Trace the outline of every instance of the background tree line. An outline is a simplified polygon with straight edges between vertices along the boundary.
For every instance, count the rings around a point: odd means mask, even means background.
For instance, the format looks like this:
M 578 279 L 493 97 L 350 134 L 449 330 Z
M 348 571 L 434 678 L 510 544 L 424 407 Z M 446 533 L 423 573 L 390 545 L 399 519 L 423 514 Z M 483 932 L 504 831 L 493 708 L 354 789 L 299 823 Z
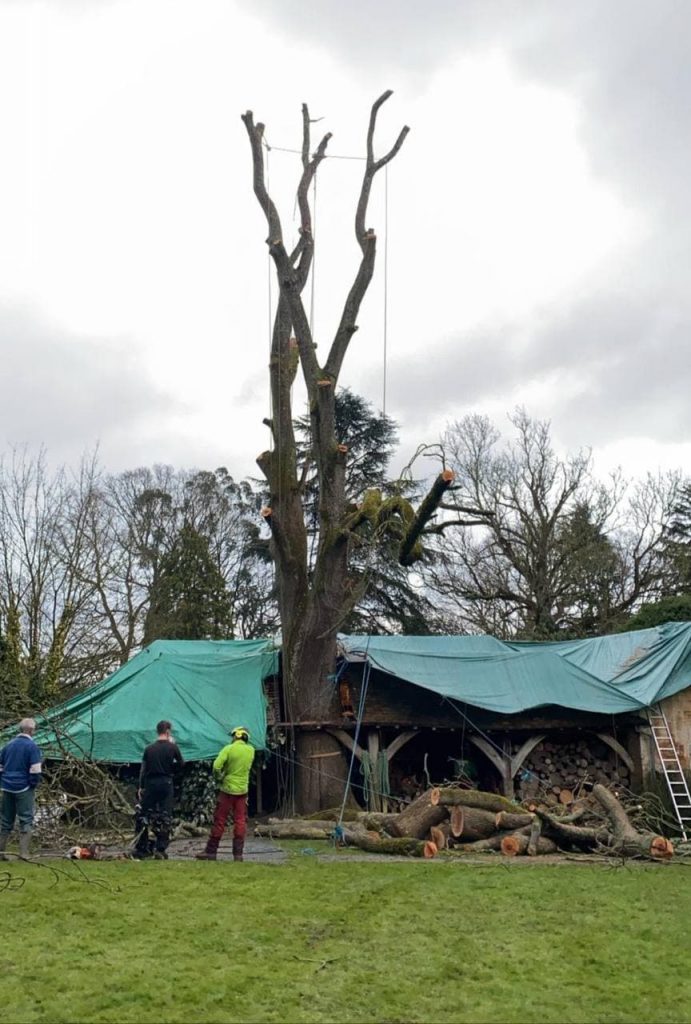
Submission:
M 0 720 L 52 703 L 103 677 L 154 639 L 250 638 L 276 634 L 280 628 L 272 563 L 261 511 L 267 499 L 262 485 L 254 479 L 234 480 L 225 469 L 193 471 L 157 466 L 110 474 L 92 457 L 74 470 L 50 467 L 46 454 L 17 450 L 0 463 Z M 452 424 L 433 453 L 455 472 L 454 485 L 438 515 L 422 561 L 410 570 L 398 564 L 393 539 L 389 549 L 360 530 L 352 557 L 363 596 L 342 626 L 343 632 L 488 632 L 498 636 L 544 640 L 594 635 L 623 628 L 640 628 L 670 619 L 691 619 L 691 485 L 677 473 L 626 481 L 616 475 L 605 481 L 595 477 L 590 453 L 556 454 L 548 426 L 519 411 L 511 420 L 510 436 L 502 437 L 485 417 L 471 416 Z M 391 464 L 398 442 L 396 423 L 374 412 L 364 400 L 343 388 L 336 401 L 339 435 L 348 447 L 347 494 L 355 505 L 371 493 L 420 495 L 424 481 L 391 479 Z M 307 417 L 296 422 L 308 536 L 316 536 L 318 511 L 309 422 Z

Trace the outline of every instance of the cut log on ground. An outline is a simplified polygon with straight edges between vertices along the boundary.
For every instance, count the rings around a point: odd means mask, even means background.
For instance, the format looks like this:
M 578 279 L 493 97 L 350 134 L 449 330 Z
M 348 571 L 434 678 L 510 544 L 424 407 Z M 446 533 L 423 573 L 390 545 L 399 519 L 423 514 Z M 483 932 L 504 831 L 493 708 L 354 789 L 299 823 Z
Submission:
M 531 825 L 534 816 L 530 813 L 513 813 L 505 811 L 498 811 L 495 816 L 495 825 L 498 830 L 506 831 L 509 830 L 514 831 Z
M 370 853 L 417 857 L 428 859 L 435 857 L 438 851 L 435 843 L 428 840 L 420 840 L 413 838 L 382 838 L 377 834 L 347 827 L 343 831 L 343 837 L 346 843 Z
M 674 855 L 674 849 L 668 838 L 649 832 L 638 833 L 632 825 L 623 807 L 613 793 L 600 784 L 593 786 L 593 794 L 607 814 L 612 828 L 613 837 L 610 845 L 613 853 L 623 856 L 645 856 L 657 860 L 668 860 Z
M 531 846 L 531 837 L 527 835 L 518 833 L 506 836 L 501 840 L 500 847 L 502 854 L 509 857 L 528 854 Z M 542 855 L 551 854 L 557 852 L 557 846 L 555 842 L 543 836 L 538 836 L 532 847 L 534 851 L 533 855 Z
M 540 818 L 535 816 L 530 826 L 529 841 L 527 851 L 526 850 L 528 856 L 536 856 L 538 852 L 538 843 L 541 836 L 542 826 L 542 822 Z
M 497 851 L 501 849 L 501 843 L 504 838 L 515 833 L 511 833 L 501 832 L 489 837 L 489 838 L 452 846 L 445 852 L 454 856 L 459 855 Z M 527 836 L 529 829 L 520 830 L 519 834 Z
M 537 810 L 536 813 L 543 823 L 542 832 L 557 842 L 560 847 L 570 849 L 574 846 L 581 849 L 592 850 L 599 845 L 608 846 L 611 837 L 609 832 L 603 823 L 596 826 L 581 826 L 570 823 L 544 810 Z
M 431 790 L 431 802 L 436 805 L 450 806 L 457 805 L 462 805 L 466 807 L 473 807 L 495 812 L 504 811 L 512 813 L 524 813 L 524 808 L 502 796 L 477 790 L 456 788 L 456 787 L 441 788 L 437 787 Z
M 399 816 L 395 813 L 373 812 L 359 812 L 355 819 L 358 824 L 362 824 L 365 829 L 379 831 L 383 830 L 388 832 L 388 828 L 392 821 Z
M 465 816 L 463 805 L 454 805 L 449 808 L 449 819 L 450 817 L 449 828 L 450 834 L 455 838 L 460 838 L 463 834 Z
M 297 839 L 316 840 L 329 838 L 333 833 L 336 822 L 324 821 L 295 819 L 271 820 L 267 825 L 257 824 L 254 831 L 256 836 L 281 839 Z
M 447 816 L 446 807 L 431 802 L 432 790 L 428 790 L 415 800 L 391 821 L 387 825 L 387 831 L 396 837 L 413 837 L 419 839 L 425 838 L 431 827 L 441 823 Z
M 432 826 L 430 830 L 430 839 L 436 846 L 439 851 L 446 849 L 448 845 L 447 837 L 445 829 L 441 826 Z
M 463 815 L 462 830 L 460 838 L 463 842 L 484 839 L 496 834 L 501 829 L 497 828 L 495 813 L 474 807 L 463 807 Z M 530 818 L 523 824 L 530 824 Z

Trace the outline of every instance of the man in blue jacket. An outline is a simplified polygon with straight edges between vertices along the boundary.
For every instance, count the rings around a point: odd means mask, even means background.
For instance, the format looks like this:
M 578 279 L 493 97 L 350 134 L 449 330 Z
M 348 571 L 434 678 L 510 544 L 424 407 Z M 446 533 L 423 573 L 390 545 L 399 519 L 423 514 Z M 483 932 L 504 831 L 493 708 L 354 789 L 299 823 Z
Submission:
M 42 757 L 40 749 L 33 739 L 37 723 L 31 718 L 24 718 L 19 725 L 19 734 L 0 750 L 0 860 L 7 860 L 4 852 L 16 818 L 19 824 L 19 848 L 21 857 L 27 857 L 34 816 L 34 801 L 35 789 L 41 777 Z

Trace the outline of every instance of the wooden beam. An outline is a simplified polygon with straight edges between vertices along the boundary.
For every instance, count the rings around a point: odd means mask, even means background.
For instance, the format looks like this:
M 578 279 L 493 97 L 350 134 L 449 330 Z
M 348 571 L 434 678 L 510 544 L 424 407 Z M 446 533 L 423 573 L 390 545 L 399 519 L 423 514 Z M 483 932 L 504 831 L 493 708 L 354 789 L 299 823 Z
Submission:
M 341 729 L 336 729 L 328 728 L 326 731 L 331 735 L 338 740 L 349 750 L 355 754 L 359 761 L 362 761 L 364 750 L 360 745 L 355 743 L 353 739 L 348 733 Z
M 514 799 L 513 778 L 511 771 L 511 758 L 506 754 L 500 752 L 483 737 L 471 733 L 468 738 L 473 743 L 482 751 L 497 769 L 501 778 L 504 795 L 509 799 Z
M 514 778 L 526 759 L 538 744 L 544 739 L 546 734 L 541 733 L 527 739 L 516 753 L 511 759 L 511 777 Z
M 596 737 L 611 748 L 624 763 L 632 774 L 635 770 L 634 762 L 627 750 L 613 737 L 603 732 L 595 733 Z
M 390 762 L 393 758 L 406 743 L 417 735 L 417 730 L 409 730 L 401 733 L 393 739 L 386 749 L 387 760 Z

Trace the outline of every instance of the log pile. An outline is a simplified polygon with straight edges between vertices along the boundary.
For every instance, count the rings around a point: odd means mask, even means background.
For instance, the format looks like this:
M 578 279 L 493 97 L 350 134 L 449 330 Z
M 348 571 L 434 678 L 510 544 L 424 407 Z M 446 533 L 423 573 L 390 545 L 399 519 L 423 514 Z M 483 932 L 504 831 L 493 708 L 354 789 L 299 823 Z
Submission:
M 608 746 L 597 740 L 578 739 L 564 744 L 545 741 L 539 743 L 523 764 L 518 783 L 518 794 L 521 801 L 530 800 L 540 796 L 550 805 L 568 804 L 585 783 L 599 783 L 608 787 L 629 789 L 631 781 L 629 770 Z
M 633 824 L 625 808 L 613 792 L 602 784 L 596 784 L 589 798 L 569 807 L 530 801 L 522 805 L 493 794 L 458 788 L 433 788 L 424 793 L 398 814 L 358 813 L 354 820 L 338 826 L 330 820 L 270 819 L 267 824 L 255 826 L 255 835 L 277 838 L 320 839 L 332 838 L 342 845 L 353 846 L 368 852 L 431 858 L 440 853 L 449 858 L 494 850 L 506 857 L 547 855 L 561 852 L 572 855 L 597 853 L 609 856 L 665 861 L 673 856 L 674 847 L 668 838 Z

